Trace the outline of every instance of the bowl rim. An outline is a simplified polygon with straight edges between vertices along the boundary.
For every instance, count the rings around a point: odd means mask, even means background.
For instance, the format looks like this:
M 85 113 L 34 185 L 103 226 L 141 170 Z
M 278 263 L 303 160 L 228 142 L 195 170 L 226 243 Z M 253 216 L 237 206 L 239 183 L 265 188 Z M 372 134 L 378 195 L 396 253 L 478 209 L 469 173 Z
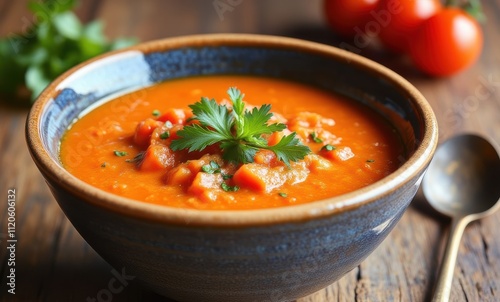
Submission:
M 103 208 L 118 214 L 159 223 L 194 226 L 229 227 L 240 227 L 259 226 L 306 221 L 319 218 L 323 218 L 354 209 L 379 199 L 405 185 L 408 180 L 414 177 L 428 166 L 436 148 L 438 139 L 437 121 L 430 105 L 419 91 L 404 78 L 380 64 L 358 55 L 329 45 L 287 37 L 249 34 L 201 34 L 155 40 L 101 55 L 75 66 L 54 80 L 39 96 L 29 112 L 26 123 L 26 139 L 29 150 L 34 161 L 48 182 L 53 182 L 81 198 L 86 203 Z M 270 48 L 286 48 L 330 57 L 339 60 L 345 60 L 379 76 L 392 83 L 408 94 L 423 119 L 423 137 L 414 153 L 393 173 L 370 185 L 342 195 L 302 204 L 275 208 L 248 210 L 202 210 L 178 208 L 152 204 L 123 197 L 98 189 L 78 179 L 56 163 L 44 148 L 40 134 L 41 117 L 47 104 L 60 92 L 55 90 L 61 82 L 83 67 L 108 57 L 131 51 L 147 53 L 185 47 L 209 46 L 247 46 Z

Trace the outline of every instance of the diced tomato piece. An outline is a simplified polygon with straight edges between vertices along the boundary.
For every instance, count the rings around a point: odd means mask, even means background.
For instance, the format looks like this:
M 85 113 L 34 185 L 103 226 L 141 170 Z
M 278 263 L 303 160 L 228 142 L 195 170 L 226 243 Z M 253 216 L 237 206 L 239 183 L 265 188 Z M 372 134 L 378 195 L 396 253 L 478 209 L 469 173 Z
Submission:
M 247 188 L 253 191 L 260 192 L 266 192 L 267 188 L 266 180 L 269 168 L 263 165 L 255 164 L 244 164 L 237 170 L 233 177 L 234 182 L 239 186 Z
M 161 144 L 169 146 L 170 145 L 172 133 L 173 131 L 171 130 L 173 127 L 171 123 L 164 123 L 164 124 L 156 128 L 151 135 L 150 140 L 150 144 Z
M 308 164 L 308 168 L 312 171 L 325 170 L 331 169 L 333 165 L 332 164 L 331 162 L 324 158 L 314 154 L 309 154 L 311 155 L 307 155 L 304 159 L 307 164 Z
M 178 138 L 177 132 L 180 130 L 182 130 L 183 126 L 181 125 L 173 125 L 173 126 L 170 130 L 170 139 L 173 140 Z
M 164 145 L 158 145 L 150 145 L 146 151 L 142 160 L 139 166 L 140 170 L 145 171 L 156 171 L 161 170 L 167 168 L 172 168 L 175 164 L 175 159 L 173 151 L 168 147 Z
M 189 186 L 188 191 L 191 194 L 198 196 L 202 199 L 206 199 L 207 195 L 206 196 L 207 192 L 212 191 L 215 189 L 220 190 L 220 187 L 223 181 L 222 175 L 220 173 L 216 174 L 210 174 L 202 172 L 196 173 L 196 175 L 191 185 Z M 205 198 L 201 198 L 202 195 L 205 195 Z M 217 198 L 213 195 L 211 195 L 215 197 L 209 199 Z
M 323 118 L 320 114 L 308 112 L 301 112 L 294 118 L 290 119 L 289 124 L 290 129 L 297 127 L 312 128 L 319 127 L 321 126 L 321 122 Z
M 134 135 L 134 143 L 143 148 L 147 147 L 149 144 L 151 135 L 155 129 L 163 124 L 163 123 L 158 121 L 151 118 L 147 118 L 139 123 L 136 128 Z
M 269 150 L 262 149 L 257 152 L 254 157 L 254 162 L 260 164 L 271 165 L 269 166 L 276 164 L 277 159 L 276 155 L 273 151 Z
M 273 146 L 280 142 L 280 141 L 285 134 L 284 131 L 280 131 L 282 132 L 273 132 L 272 135 L 271 133 L 267 139 L 268 143 L 269 146 Z
M 185 165 L 179 165 L 168 172 L 166 180 L 166 183 L 170 185 L 174 185 L 187 186 L 192 183 L 193 180 L 196 174 L 197 173 L 192 173 L 192 171 Z
M 345 161 L 350 159 L 355 156 L 355 155 L 349 147 L 336 147 L 336 148 L 330 151 L 324 149 L 320 150 L 320 155 L 328 159 L 340 161 Z
M 166 122 L 168 121 L 172 123 L 173 124 L 184 124 L 186 120 L 190 115 L 190 114 L 183 109 L 170 109 L 158 118 L 158 121 Z

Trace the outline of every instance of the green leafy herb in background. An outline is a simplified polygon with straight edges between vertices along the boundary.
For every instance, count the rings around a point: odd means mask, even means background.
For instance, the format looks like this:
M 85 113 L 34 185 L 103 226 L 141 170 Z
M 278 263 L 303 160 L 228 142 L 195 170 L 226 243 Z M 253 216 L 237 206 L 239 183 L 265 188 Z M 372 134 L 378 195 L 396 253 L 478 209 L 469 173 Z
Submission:
M 83 25 L 72 11 L 76 4 L 75 0 L 58 1 L 54 0 L 28 2 L 28 8 L 33 13 L 35 22 L 23 32 L 12 34 L 0 40 L 0 94 L 9 96 L 18 99 L 26 96 L 26 87 L 33 101 L 43 89 L 54 79 L 62 73 L 75 65 L 104 52 L 136 44 L 136 39 L 123 38 L 110 41 L 103 35 L 103 23 L 97 20 Z

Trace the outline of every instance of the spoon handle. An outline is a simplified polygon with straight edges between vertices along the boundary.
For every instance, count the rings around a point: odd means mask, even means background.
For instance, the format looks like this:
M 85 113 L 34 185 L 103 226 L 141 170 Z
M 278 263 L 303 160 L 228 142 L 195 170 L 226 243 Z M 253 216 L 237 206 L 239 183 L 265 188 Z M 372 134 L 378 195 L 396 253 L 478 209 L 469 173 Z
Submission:
M 435 302 L 448 302 L 450 296 L 451 288 L 456 260 L 461 239 L 465 228 L 470 221 L 464 217 L 460 217 L 452 219 L 452 222 L 449 235 L 438 278 L 432 301 Z

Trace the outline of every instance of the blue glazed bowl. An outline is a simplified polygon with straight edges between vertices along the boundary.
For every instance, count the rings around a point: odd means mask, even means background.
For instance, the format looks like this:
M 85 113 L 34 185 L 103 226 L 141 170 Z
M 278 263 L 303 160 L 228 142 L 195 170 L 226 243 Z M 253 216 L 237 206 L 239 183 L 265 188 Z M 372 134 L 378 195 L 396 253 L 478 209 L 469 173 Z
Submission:
M 34 161 L 45 178 L 53 194 L 66 215 L 86 241 L 107 261 L 118 270 L 132 276 L 157 293 L 181 301 L 289 301 L 305 296 L 327 286 L 355 267 L 377 247 L 399 220 L 416 192 L 423 174 L 431 159 L 437 143 L 437 124 L 431 108 L 422 95 L 410 84 L 392 71 L 362 57 L 328 46 L 288 38 L 248 35 L 208 35 L 177 38 L 151 42 L 101 56 L 74 68 L 53 82 L 39 97 L 29 114 L 26 131 L 28 146 Z M 164 207 L 123 198 L 97 189 L 73 177 L 61 165 L 58 154 L 61 137 L 75 118 L 96 102 L 173 78 L 215 74 L 238 74 L 270 76 L 303 82 L 349 97 L 354 102 L 362 102 L 389 120 L 399 132 L 408 152 L 399 169 L 382 180 L 362 189 L 340 196 L 301 205 L 272 209 L 245 211 L 202 211 Z

